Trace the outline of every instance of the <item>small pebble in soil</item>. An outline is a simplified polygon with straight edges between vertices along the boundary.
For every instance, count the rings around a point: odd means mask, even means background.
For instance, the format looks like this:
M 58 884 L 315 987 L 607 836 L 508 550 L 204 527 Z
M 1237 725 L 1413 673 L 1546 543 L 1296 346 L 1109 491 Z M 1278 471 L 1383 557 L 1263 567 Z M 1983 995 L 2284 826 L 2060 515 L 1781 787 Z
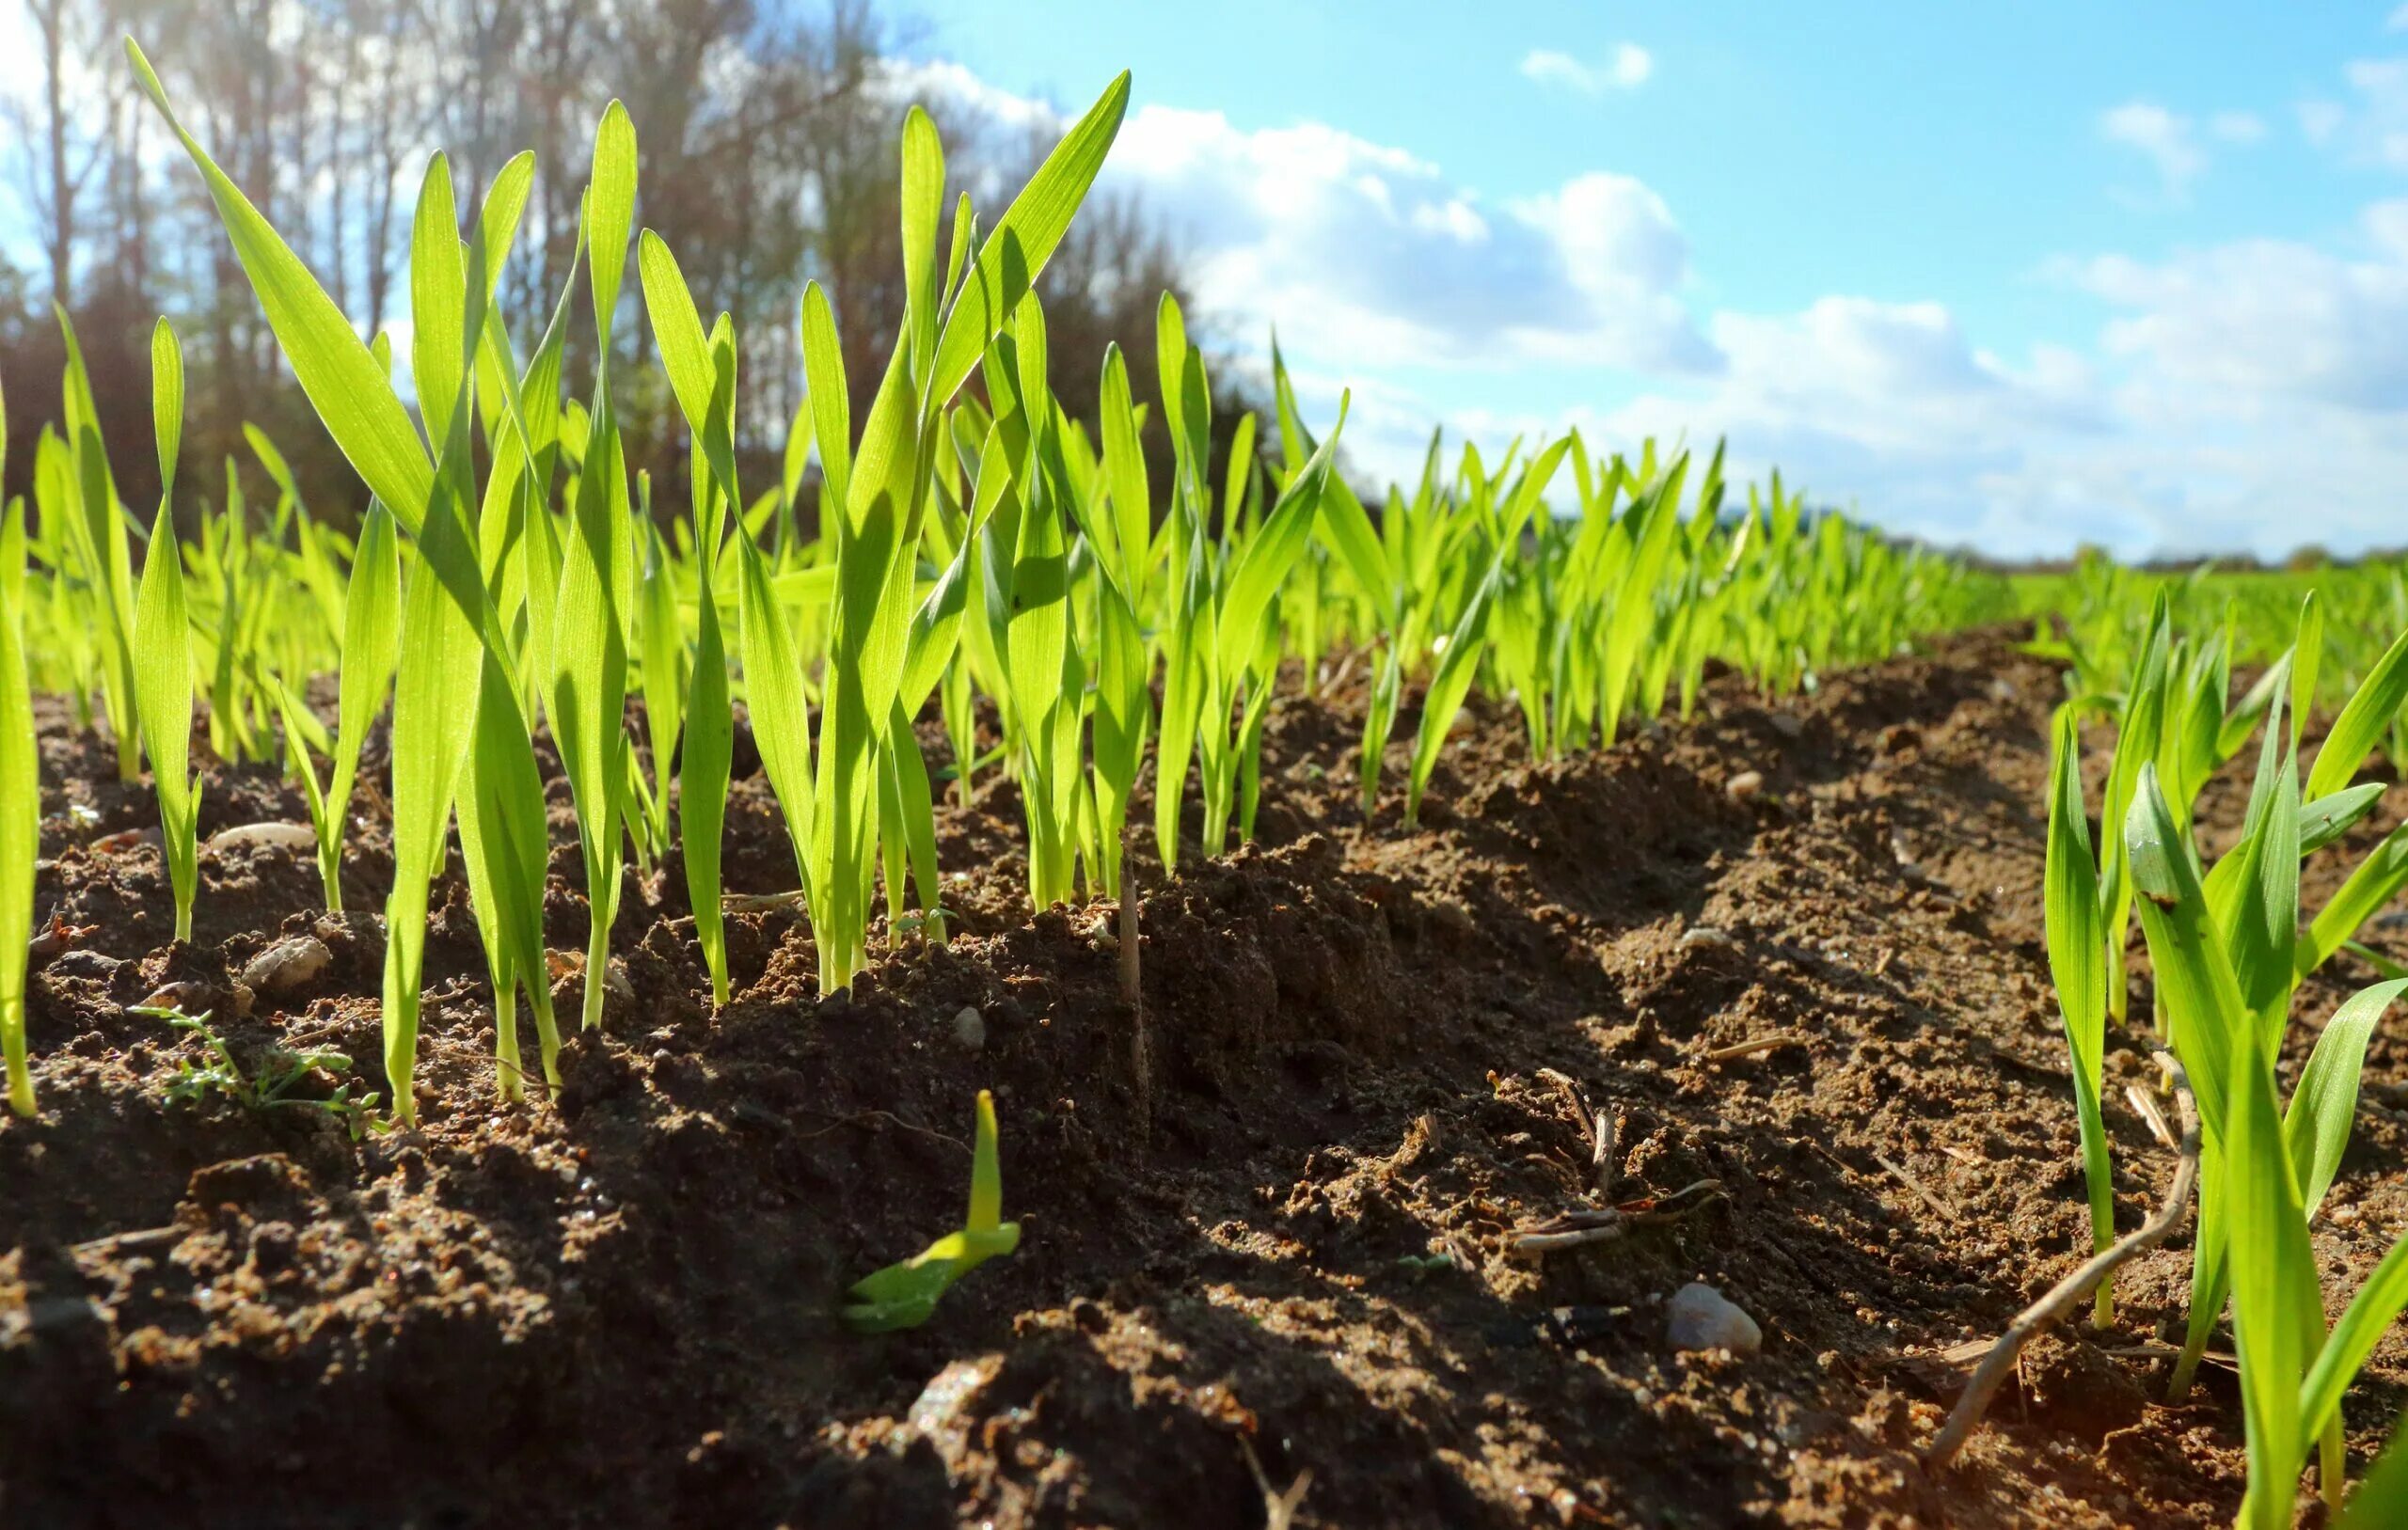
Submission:
M 964 1049 L 975 1051 L 983 1049 L 986 1039 L 987 1028 L 980 1011 L 974 1006 L 964 1006 L 953 1017 L 952 1028 L 956 1039 Z
M 1681 1288 L 1670 1301 L 1667 1310 L 1667 1338 L 1673 1349 L 1681 1350 L 1728 1349 L 1736 1354 L 1753 1354 L 1762 1348 L 1762 1329 L 1752 1317 L 1710 1285 L 1694 1282 Z
M 264 949 L 243 969 L 240 980 L 256 991 L 277 996 L 295 994 L 323 976 L 334 960 L 331 949 L 315 936 L 306 935 L 280 939 Z
M 1761 772 L 1752 769 L 1740 772 L 1729 779 L 1724 789 L 1728 797 L 1735 802 L 1746 802 L 1760 795 L 1764 786 L 1764 778 Z
M 1735 942 L 1728 932 L 1719 927 L 1700 924 L 1686 931 L 1675 943 L 1682 949 L 1704 947 L 1726 949 L 1734 947 Z
M 1768 721 L 1774 731 L 1789 738 L 1797 738 L 1802 734 L 1804 728 L 1803 719 L 1794 714 L 1776 712 L 1768 715 Z

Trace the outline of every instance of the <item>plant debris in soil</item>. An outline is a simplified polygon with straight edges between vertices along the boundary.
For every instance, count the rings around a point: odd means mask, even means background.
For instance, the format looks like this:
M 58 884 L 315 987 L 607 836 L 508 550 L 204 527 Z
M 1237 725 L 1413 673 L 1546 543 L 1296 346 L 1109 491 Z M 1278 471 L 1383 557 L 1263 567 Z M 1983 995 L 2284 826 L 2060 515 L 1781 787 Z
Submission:
M 1513 716 L 1475 705 L 1412 833 L 1353 801 L 1359 697 L 1283 700 L 1267 739 L 1260 843 L 1168 881 L 1139 857 L 1146 1047 L 1120 995 L 1113 909 L 1026 910 L 1018 804 L 1006 781 L 941 813 L 952 943 L 883 949 L 851 996 L 819 1001 L 807 927 L 774 904 L 730 918 L 735 1000 L 714 1016 L 674 861 L 629 888 L 603 1030 L 567 1042 L 557 1100 L 496 1103 L 489 991 L 455 865 L 431 931 L 418 1131 L 354 1133 L 346 1112 L 249 1108 L 230 1090 L 174 1092 L 203 1043 L 137 1006 L 203 1011 L 237 1070 L 322 1060 L 289 1094 L 378 1087 L 380 925 L 321 911 L 310 853 L 272 842 L 205 852 L 194 942 L 165 945 L 172 916 L 144 790 L 118 783 L 106 750 L 45 712 L 42 907 L 60 921 L 31 986 L 40 1119 L 0 1122 L 0 1522 L 27 1525 L 2162 1525 L 2227 1522 L 2244 1479 L 2238 1402 L 2220 1370 L 2178 1409 L 2160 1403 L 2187 1287 L 2189 1229 L 2123 1271 L 2115 1330 L 2061 1329 L 2035 1347 L 1954 1471 L 1928 1477 L 1916 1461 L 1988 1340 L 2090 1248 L 2068 1078 L 2042 949 L 2040 880 L 2052 671 L 1988 631 L 1772 702 L 1718 680 L 1696 718 L 1570 762 L 1531 765 Z M 958 1223 L 976 1091 L 993 1089 L 1018 1254 L 981 1267 L 917 1331 L 863 1338 L 836 1317 L 845 1287 Z M 2408 1048 L 2386 1033 L 2372 1043 L 2362 1121 L 2315 1235 L 2340 1293 L 2408 1226 Z M 2119 1226 L 2138 1225 L 2173 1166 L 2122 1086 L 2151 1086 L 2143 960 L 2133 1033 L 2109 1038 Z M 730 803 L 729 891 L 775 892 L 792 865 L 773 803 L 756 777 Z M 263 772 L 208 774 L 200 831 L 303 817 L 297 795 Z M 1757 1351 L 1672 1347 L 1666 1303 L 1701 1281 L 1759 1326 Z M 2406 1353 L 2387 1339 L 2347 1410 L 2360 1460 L 2397 1413 Z M 557 816 L 551 943 L 583 944 L 572 821 Z M 346 900 L 372 908 L 390 857 L 372 822 L 346 865 Z M 2310 869 L 2310 898 L 2400 819 L 2397 798 Z M 2210 838 L 2241 819 L 2245 788 L 2220 781 L 2201 803 Z M 2303 995 L 2300 1048 L 2343 990 L 2327 975 Z M 1516 1243 L 1547 1227 L 1613 1231 L 1532 1251 Z

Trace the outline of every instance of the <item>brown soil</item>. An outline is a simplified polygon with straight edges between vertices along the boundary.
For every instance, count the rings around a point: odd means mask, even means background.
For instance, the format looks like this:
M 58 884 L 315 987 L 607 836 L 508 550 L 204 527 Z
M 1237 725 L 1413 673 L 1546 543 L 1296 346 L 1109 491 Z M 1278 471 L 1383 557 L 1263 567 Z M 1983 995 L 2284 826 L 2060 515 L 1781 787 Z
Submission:
M 2116 1332 L 2038 1346 L 1955 1473 L 1933 1480 L 1916 1463 L 1962 1375 L 1946 1352 L 1991 1334 L 2088 1247 L 2067 1077 L 2042 954 L 2038 894 L 2049 670 L 1982 633 L 1770 705 L 1720 680 L 1699 717 L 1571 763 L 1533 767 L 1505 710 L 1477 714 L 1443 765 L 1420 832 L 1354 808 L 1351 701 L 1286 702 L 1270 726 L 1260 844 L 1145 884 L 1143 965 L 1151 1077 L 1141 1079 L 1104 910 L 1025 911 L 1017 801 L 1000 781 L 943 819 L 954 941 L 885 954 L 849 1001 L 818 1002 L 807 931 L 784 911 L 735 920 L 736 1002 L 713 1016 L 673 865 L 630 897 L 619 945 L 635 997 L 567 1049 L 557 1104 L 495 1106 L 489 990 L 457 883 L 435 922 L 417 1134 L 352 1137 L 320 1112 L 167 1102 L 166 1083 L 198 1045 L 127 1007 L 171 981 L 251 1066 L 276 1043 L 339 1045 L 378 1088 L 376 921 L 319 921 L 313 864 L 281 850 L 205 854 L 195 943 L 165 946 L 169 909 L 143 791 L 119 785 L 98 743 L 46 725 L 43 907 L 89 931 L 33 980 L 40 1119 L 0 1123 L 0 1515 L 21 1525 L 1264 1525 L 1266 1498 L 1307 1475 L 1295 1525 L 2212 1525 L 2230 1520 L 2243 1471 L 2229 1373 L 2166 1409 L 2158 1348 L 2179 1334 L 2187 1236 L 2127 1275 Z M 846 1284 L 958 1224 L 975 1090 L 995 1090 L 1017 1254 L 979 1269 L 919 1331 L 864 1339 L 832 1316 Z M 2374 1041 L 2368 1106 L 2317 1233 L 2338 1300 L 2408 1218 L 2408 1045 Z M 1619 1120 L 1615 1199 L 1719 1183 L 1703 1210 L 1540 1262 L 1507 1254 L 1509 1230 L 1583 1205 L 1593 1176 L 1581 1124 L 1551 1068 Z M 2109 1096 L 2123 1224 L 2137 1224 L 2172 1164 L 2121 1094 L 2150 1075 L 2138 1033 L 2111 1038 Z M 1763 1326 L 1761 1354 L 1674 1353 L 1662 1304 L 1693 1279 L 1712 1282 Z M 232 975 L 277 934 L 316 928 L 337 960 L 306 992 L 239 1008 Z M 776 891 L 792 863 L 766 789 L 750 780 L 731 811 L 731 890 Z M 202 828 L 303 814 L 297 796 L 259 772 L 210 775 Z M 2408 1349 L 2390 1340 L 2349 1406 L 2360 1460 L 2398 1412 Z M 388 861 L 372 829 L 347 869 L 351 906 L 373 908 Z M 564 847 L 554 942 L 580 943 L 584 908 Z M 2238 820 L 2240 786 L 2214 787 L 2204 821 Z M 1785 1045 L 1718 1063 L 1708 1051 L 1779 1034 Z M 2322 978 L 2300 1010 L 2321 1017 L 2343 988 Z M 2311 898 L 2338 881 L 2331 852 L 2311 865 Z

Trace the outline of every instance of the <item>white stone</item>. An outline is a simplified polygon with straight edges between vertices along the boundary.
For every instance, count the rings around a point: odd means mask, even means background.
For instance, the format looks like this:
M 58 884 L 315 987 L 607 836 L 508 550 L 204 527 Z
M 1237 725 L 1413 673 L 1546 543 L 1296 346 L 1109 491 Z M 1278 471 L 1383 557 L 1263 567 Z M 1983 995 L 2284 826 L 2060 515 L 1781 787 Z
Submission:
M 1692 1282 L 1672 1296 L 1667 1310 L 1667 1337 L 1672 1348 L 1679 1350 L 1728 1349 L 1736 1354 L 1754 1354 L 1762 1349 L 1762 1328 L 1751 1317 L 1709 1285 Z

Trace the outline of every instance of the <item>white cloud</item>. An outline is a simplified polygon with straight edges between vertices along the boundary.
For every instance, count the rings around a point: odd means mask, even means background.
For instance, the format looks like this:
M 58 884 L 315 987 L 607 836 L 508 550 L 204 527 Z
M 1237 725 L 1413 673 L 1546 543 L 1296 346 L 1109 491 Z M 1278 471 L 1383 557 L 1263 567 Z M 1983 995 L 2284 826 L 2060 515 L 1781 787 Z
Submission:
M 1125 123 L 1105 182 L 1142 195 L 1185 234 L 1200 306 L 1221 320 L 1244 368 L 1259 368 L 1261 332 L 1275 322 L 1308 415 L 1330 418 L 1341 386 L 1354 389 L 1345 450 L 1366 478 L 1414 480 L 1434 423 L 1488 443 L 1578 424 L 1601 450 L 1630 448 L 1643 434 L 1704 447 L 1727 435 L 1735 477 L 1759 477 L 1776 464 L 1822 502 L 1854 506 L 1884 527 L 2008 556 L 2061 553 L 2092 540 L 2128 555 L 2241 549 L 2276 557 L 2311 539 L 2343 552 L 2403 540 L 2390 486 L 2408 480 L 2408 197 L 2369 206 L 2341 247 L 2258 239 L 2147 260 L 2110 255 L 2057 261 L 2040 274 L 2111 310 L 2083 346 L 2038 345 L 2012 357 L 1983 347 L 1945 303 L 1835 292 L 1788 311 L 1713 310 L 1691 272 L 1695 256 L 1671 206 L 1641 181 L 1598 169 L 1534 196 L 1495 201 L 1424 158 L 1315 122 L 1247 130 L 1218 114 L 1147 104 Z M 2263 120 L 2236 111 L 2193 118 L 2135 102 L 2110 135 L 2171 165 L 2169 182 L 2204 174 L 2209 145 L 2253 143 Z M 982 102 L 1002 119 L 1044 125 L 1036 106 L 967 77 L 924 72 L 919 79 Z
M 2179 200 L 2194 179 L 2206 169 L 2209 158 L 2197 143 L 2192 119 L 2153 103 L 2135 101 L 2114 107 L 2101 115 L 2099 131 L 2108 141 L 2137 150 L 2154 165 L 2165 197 Z
M 2230 110 L 2214 113 L 2209 119 L 2209 129 L 2210 135 L 2223 142 L 2239 145 L 2254 144 L 2262 141 L 2266 134 L 2266 125 L 2259 116 L 2249 111 Z
M 1554 192 L 1514 203 L 1511 211 L 1522 223 L 1545 236 L 1572 290 L 1584 300 L 1509 327 L 1506 338 L 1519 355 L 1591 365 L 1615 364 L 1687 371 L 1711 371 L 1719 364 L 1710 347 L 1697 335 L 1682 294 L 1689 275 L 1688 244 L 1661 197 L 1635 178 L 1592 171 L 1574 179 Z
M 2078 285 L 2126 311 L 2105 327 L 2101 345 L 2111 355 L 2146 357 L 2154 377 L 2194 392 L 2200 405 L 2257 413 L 2274 403 L 2313 405 L 2363 413 L 2408 410 L 2408 206 L 2390 201 L 2368 209 L 2361 221 L 2375 256 L 2351 260 L 2293 241 L 2244 240 L 2149 264 L 2123 257 L 2099 257 L 2074 270 Z
M 964 66 L 947 59 L 918 60 L 880 59 L 876 66 L 886 92 L 899 102 L 918 101 L 947 102 L 975 112 L 984 121 L 1008 130 L 1025 132 L 1058 132 L 1069 119 L 1046 101 L 993 87 Z
M 1589 96 L 1602 96 L 1614 89 L 1633 89 L 1646 83 L 1654 75 L 1654 55 L 1644 47 L 1626 41 L 1618 44 L 1605 62 L 1593 65 L 1559 50 L 1534 49 L 1524 56 L 1518 69 L 1525 78 L 1542 85 L 1564 87 Z
M 2208 170 L 2211 159 L 2206 142 L 2237 147 L 2254 146 L 2264 139 L 2268 131 L 2263 118 L 2248 110 L 2229 109 L 2210 113 L 2203 122 L 2154 102 L 2133 100 L 2101 113 L 2099 129 L 2105 141 L 2138 152 L 2151 164 L 2158 177 L 2158 198 L 2168 205 L 2183 202 L 2193 183 Z M 2330 132 L 2321 112 L 2311 126 L 2309 106 L 2301 107 L 2302 125 L 2313 135 L 2320 129 Z
M 1834 294 L 1791 313 L 1717 312 L 1704 326 L 1722 365 L 1709 375 L 1658 379 L 1621 404 L 1544 413 L 1437 408 L 1389 396 L 1365 446 L 1379 470 L 1403 476 L 1417 468 L 1427 422 L 1438 417 L 1485 441 L 1579 425 L 1596 445 L 1624 448 L 1646 435 L 1703 449 L 1727 436 L 1735 477 L 1759 478 L 1775 465 L 1819 501 L 1855 507 L 1886 528 L 2008 556 L 2058 555 L 2087 540 L 2127 555 L 2250 552 L 2274 559 L 2311 540 L 2343 553 L 2403 542 L 2393 486 L 2408 478 L 2408 197 L 2367 209 L 2353 257 L 2282 241 L 2244 241 L 2149 262 L 2115 255 L 2065 263 L 2051 272 L 2115 309 L 2091 352 L 2044 345 L 2015 360 L 1981 349 L 1945 305 Z
M 2302 102 L 2295 109 L 2305 136 L 2313 144 L 2329 149 L 2350 163 L 2380 165 L 2394 169 L 2408 169 L 2408 57 L 2353 59 L 2340 70 L 2346 99 L 2337 101 L 2320 96 Z
M 1319 124 L 1242 131 L 1220 114 L 1149 106 L 1133 115 L 1116 150 L 1114 176 L 1139 188 L 1185 225 L 1196 258 L 1196 294 L 1205 306 L 1236 320 L 1278 323 L 1300 349 L 1377 365 L 1508 363 L 1583 346 L 1596 364 L 1687 368 L 1709 362 L 1677 291 L 1687 276 L 1687 243 L 1661 201 L 1636 182 L 1611 177 L 1581 178 L 1547 197 L 1495 210 L 1430 163 Z
M 1935 302 L 1888 303 L 1860 296 L 1828 296 L 1791 315 L 1719 314 L 1710 331 L 1729 361 L 1726 371 L 1702 390 L 1655 390 L 1598 418 L 1599 428 L 1612 440 L 1685 434 L 1698 446 L 1727 436 L 1735 469 L 1757 476 L 1776 465 L 1823 501 L 1855 505 L 1887 528 L 2012 555 L 2062 551 L 2083 537 L 2112 537 L 2130 552 L 2151 544 L 2147 528 L 2115 526 L 2120 497 L 2106 493 L 2084 500 L 2080 509 L 2034 516 L 2027 508 L 2109 428 L 2099 379 L 2088 361 L 2064 349 L 2041 348 L 2020 368 L 1973 347 L 1948 308 Z
M 1703 387 L 1659 389 L 1606 417 L 1624 434 L 1688 429 L 1694 440 L 1728 432 L 1737 466 L 1757 472 L 1772 462 L 1822 497 L 1858 504 L 1883 525 L 2004 554 L 2061 552 L 2080 539 L 2101 542 L 2125 554 L 2250 551 L 2271 559 L 2311 540 L 2344 552 L 2403 543 L 2395 487 L 2408 473 L 2408 197 L 2366 208 L 2347 253 L 2279 239 L 2242 240 L 2151 260 L 2111 255 L 2061 263 L 2048 274 L 2107 304 L 2113 311 L 2087 353 L 2041 346 L 2016 364 L 1978 349 L 1941 306 L 1826 297 L 1798 315 L 1718 315 L 1707 327 L 1727 369 Z
M 1682 298 L 1688 276 L 1687 243 L 1662 199 L 1636 180 L 1603 173 L 1576 177 L 1548 193 L 1497 207 L 1425 159 L 1316 122 L 1243 129 L 1222 113 L 1145 103 L 1125 120 L 1104 173 L 1104 184 L 1139 192 L 1184 240 L 1198 305 L 1251 341 L 1275 322 L 1291 351 L 1363 367 L 1430 366 L 1497 368 L 1539 360 L 1689 373 L 1717 364 Z M 956 65 L 925 63 L 895 71 L 898 91 L 965 102 L 991 119 L 1030 126 L 1059 120 L 1046 108 L 987 85 Z

